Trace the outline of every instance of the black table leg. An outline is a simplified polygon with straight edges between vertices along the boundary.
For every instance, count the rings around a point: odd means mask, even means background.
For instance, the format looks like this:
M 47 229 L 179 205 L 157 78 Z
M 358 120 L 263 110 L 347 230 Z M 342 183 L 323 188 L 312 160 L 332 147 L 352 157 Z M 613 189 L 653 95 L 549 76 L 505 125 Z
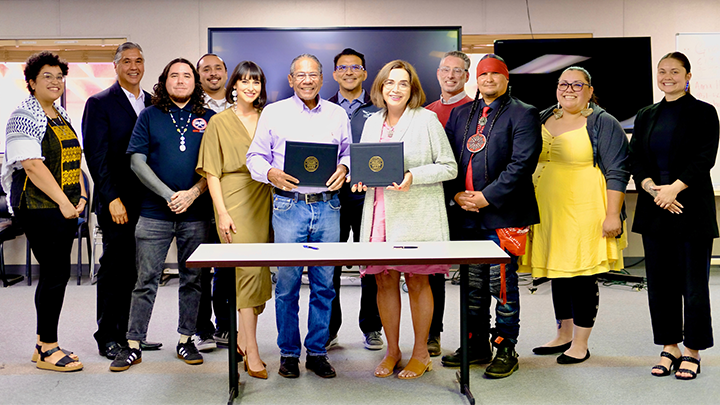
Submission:
M 469 285 L 469 266 L 465 265 L 461 265 L 459 270 L 460 272 L 460 307 L 461 361 L 461 366 L 457 376 L 460 387 L 461 393 L 465 395 L 471 405 L 475 405 L 475 400 L 470 390 L 469 383 L 469 370 L 468 347 L 469 343 L 467 317 Z
M 233 271 L 232 283 L 228 283 L 231 290 L 231 292 L 228 296 L 228 304 L 230 312 L 229 321 L 229 339 L 228 344 L 229 366 L 229 394 L 228 405 L 232 405 L 234 400 L 238 396 L 239 390 L 239 381 L 237 358 L 237 317 L 236 300 L 235 267 L 231 270 L 223 270 L 225 271 Z

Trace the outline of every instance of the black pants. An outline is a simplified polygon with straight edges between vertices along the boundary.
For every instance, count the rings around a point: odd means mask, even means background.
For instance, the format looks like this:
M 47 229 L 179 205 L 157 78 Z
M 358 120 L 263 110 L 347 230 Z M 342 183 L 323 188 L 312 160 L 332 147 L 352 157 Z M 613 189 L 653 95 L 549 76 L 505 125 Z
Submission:
M 361 296 L 359 316 L 359 322 L 360 328 L 364 333 L 368 333 L 382 330 L 382 325 L 377 306 L 377 286 L 375 280 L 374 275 L 364 275 L 361 280 Z M 340 242 L 348 241 L 352 229 L 354 242 L 359 242 L 361 221 L 363 208 L 363 200 L 342 199 L 341 204 L 340 227 Z M 332 302 L 331 317 L 329 327 L 329 336 L 336 336 L 342 323 L 342 312 L 340 302 L 340 291 L 342 266 L 336 266 L 334 270 L 333 283 L 336 295 Z
M 94 336 L 100 350 L 104 350 L 107 343 L 112 342 L 122 343 L 126 341 L 130 309 L 131 295 L 137 280 L 135 234 L 135 229 L 138 219 L 138 212 L 128 211 L 128 222 L 122 225 L 113 222 L 110 214 L 107 209 L 103 209 L 98 216 L 98 222 L 103 233 L 103 254 L 99 260 L 100 266 L 97 275 L 97 301 L 96 316 L 98 329 Z
M 24 230 L 34 255 L 39 264 L 40 272 L 35 294 L 35 301 L 37 321 L 37 332 L 42 342 L 51 343 L 58 341 L 57 333 L 60 314 L 63 304 L 66 286 L 70 276 L 71 266 L 71 252 L 74 238 L 77 228 L 77 219 L 65 219 L 59 209 L 19 209 L 15 216 Z
M 573 319 L 573 324 L 579 327 L 592 328 L 594 325 L 598 310 L 599 302 L 599 289 L 596 275 L 580 276 L 566 278 L 558 278 L 552 279 L 551 284 L 553 304 L 555 313 L 555 319 L 560 320 Z
M 439 336 L 443 330 L 443 321 L 445 305 L 445 274 L 433 274 L 429 276 L 429 281 L 432 292 L 434 305 L 433 311 L 433 315 L 429 333 L 432 336 Z
M 683 342 L 686 347 L 696 350 L 703 350 L 713 346 L 711 311 L 709 295 L 709 272 L 712 243 L 712 238 L 693 238 L 683 240 L 665 235 L 643 235 L 643 242 L 645 253 L 649 305 L 655 344 L 668 345 Z
M 196 334 L 204 337 L 208 335 L 212 335 L 216 330 L 221 331 L 229 331 L 229 321 L 228 290 L 233 292 L 236 290 L 226 284 L 229 282 L 235 285 L 235 268 L 216 268 L 213 276 L 210 268 L 202 268 L 201 279 L 201 295 L 196 328 Z M 209 243 L 220 243 L 220 241 L 214 221 L 212 221 L 210 233 L 210 239 Z M 212 321 L 213 308 L 215 312 L 217 328 Z

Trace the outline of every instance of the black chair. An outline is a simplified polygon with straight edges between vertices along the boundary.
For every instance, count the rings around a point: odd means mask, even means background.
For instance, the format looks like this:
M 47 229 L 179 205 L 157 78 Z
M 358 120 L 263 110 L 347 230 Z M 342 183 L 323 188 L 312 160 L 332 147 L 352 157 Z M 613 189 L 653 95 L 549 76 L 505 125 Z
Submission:
M 8 276 L 6 273 L 4 258 L 4 242 L 15 238 L 23 234 L 23 230 L 19 227 L 10 214 L 8 209 L 6 195 L 0 187 L 0 219 L 3 223 L 0 229 L 0 279 L 2 279 L 3 287 L 8 287 L 17 283 L 25 278 L 21 275 L 14 275 Z
M 77 273 L 77 285 L 81 285 L 82 273 L 82 238 L 86 238 L 88 260 L 91 273 L 94 265 L 93 243 L 89 229 L 90 220 L 91 204 L 90 197 L 86 203 L 84 210 L 80 215 L 78 219 L 78 226 L 75 235 L 78 241 Z M 30 258 L 29 254 L 30 250 L 30 244 L 28 240 L 27 245 L 28 253 L 27 261 L 26 276 L 28 280 L 28 285 L 32 285 L 31 276 Z M 92 196 L 92 192 L 90 188 L 88 175 L 85 172 L 81 170 L 86 192 L 89 196 Z

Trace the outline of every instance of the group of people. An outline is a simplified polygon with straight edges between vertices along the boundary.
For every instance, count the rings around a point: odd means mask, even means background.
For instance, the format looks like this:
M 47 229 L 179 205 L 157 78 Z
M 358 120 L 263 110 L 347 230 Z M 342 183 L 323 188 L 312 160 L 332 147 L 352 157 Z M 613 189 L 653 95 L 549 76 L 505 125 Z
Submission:
M 664 348 L 651 374 L 692 380 L 700 371 L 700 351 L 713 346 L 708 285 L 712 240 L 718 236 L 710 168 L 714 165 L 720 129 L 715 108 L 690 96 L 690 62 L 679 51 L 665 55 L 658 64 L 657 83 L 665 99 L 638 112 L 631 143 L 617 120 L 599 106 L 589 71 L 573 65 L 560 74 L 556 92 L 557 104 L 541 112 L 510 95 L 508 67 L 500 56 L 488 54 L 476 65 L 478 90 L 474 99 L 464 94 L 471 61 L 462 51 L 445 53 L 436 72 L 442 91 L 440 99 L 423 108 L 426 98 L 414 67 L 402 59 L 387 63 L 376 75 L 368 95 L 362 86 L 368 76 L 364 55 L 348 47 L 334 58 L 333 76 L 340 88 L 329 101 L 319 97 L 323 76 L 322 63 L 312 54 L 301 54 L 291 62 L 288 83 L 294 95 L 266 106 L 265 75 L 254 61 L 239 62 L 228 78 L 225 63 L 218 55 L 206 54 L 194 65 L 182 57 L 167 63 L 151 95 L 140 88 L 145 60 L 140 46 L 130 42 L 119 45 L 114 60 L 117 83 L 88 99 L 82 123 L 85 154 L 95 186 L 94 205 L 104 237 L 97 291 L 97 343 L 100 354 L 112 360 L 110 371 L 123 371 L 142 361 L 143 350 L 159 349 L 161 344 L 145 340 L 166 255 L 173 239 L 177 241 L 180 282 L 177 356 L 189 364 L 203 363 L 202 351 L 227 343 L 228 317 L 227 283 L 235 283 L 239 318 L 238 349 L 250 377 L 269 378 L 259 353 L 256 332 L 258 319 L 273 291 L 268 267 L 207 270 L 185 267 L 186 260 L 200 243 L 275 243 L 346 242 L 351 232 L 355 242 L 491 240 L 510 254 L 510 264 L 462 266 L 469 275 L 469 361 L 486 365 L 486 377 L 505 378 L 518 369 L 519 303 L 518 270 L 550 278 L 557 327 L 555 338 L 533 350 L 537 355 L 559 354 L 558 364 L 575 364 L 589 359 L 588 342 L 600 304 L 597 274 L 623 268 L 622 251 L 627 245 L 624 199 L 631 173 L 640 189 L 633 230 L 643 235 L 654 341 Z M 48 51 L 28 58 L 25 75 L 30 95 L 9 119 L 2 183 L 41 267 L 36 295 L 37 341 L 33 358 L 38 368 L 73 372 L 83 368 L 78 356 L 58 346 L 57 325 L 70 269 L 70 252 L 76 220 L 89 200 L 80 169 L 81 147 L 64 110 L 54 104 L 64 91 L 67 63 Z M 367 350 L 382 350 L 384 329 L 388 347 L 373 375 L 386 378 L 402 367 L 397 378 L 414 379 L 433 369 L 432 357 L 440 355 L 447 265 L 363 267 L 359 322 Z M 342 267 L 309 266 L 310 291 L 305 366 L 323 379 L 337 376 L 326 351 L 337 344 L 342 315 L 339 296 Z M 281 377 L 297 378 L 302 349 L 298 313 L 303 267 L 278 267 L 275 300 Z M 368 188 L 350 174 L 350 143 L 403 142 L 405 175 L 400 183 Z M 339 145 L 335 171 L 323 187 L 306 186 L 284 171 L 286 140 Z M 406 364 L 400 347 L 401 273 L 408 289 L 415 345 Z M 460 366 L 461 349 L 442 357 L 443 367 Z M 496 325 L 491 327 L 493 298 Z

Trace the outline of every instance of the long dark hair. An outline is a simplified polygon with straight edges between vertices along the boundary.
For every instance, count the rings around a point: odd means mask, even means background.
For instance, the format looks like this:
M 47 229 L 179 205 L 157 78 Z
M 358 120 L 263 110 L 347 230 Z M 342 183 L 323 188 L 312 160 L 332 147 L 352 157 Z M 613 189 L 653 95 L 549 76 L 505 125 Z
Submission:
M 226 100 L 230 103 L 234 103 L 233 97 L 232 95 L 233 87 L 238 81 L 247 77 L 251 80 L 257 80 L 261 82 L 261 88 L 259 96 L 253 103 L 253 107 L 258 109 L 263 108 L 267 100 L 266 87 L 266 79 L 263 71 L 259 65 L 252 61 L 242 61 L 236 66 L 227 83 L 226 88 Z
M 157 82 L 153 88 L 154 93 L 152 97 L 152 104 L 162 110 L 163 112 L 168 113 L 175 104 L 171 99 L 167 91 L 166 86 L 170 68 L 177 63 L 183 63 L 189 66 L 193 73 L 194 79 L 194 90 L 189 102 L 192 106 L 192 113 L 199 115 L 205 114 L 206 110 L 204 107 L 204 92 L 201 85 L 199 74 L 191 62 L 184 58 L 176 58 L 169 62 L 163 70 Z

